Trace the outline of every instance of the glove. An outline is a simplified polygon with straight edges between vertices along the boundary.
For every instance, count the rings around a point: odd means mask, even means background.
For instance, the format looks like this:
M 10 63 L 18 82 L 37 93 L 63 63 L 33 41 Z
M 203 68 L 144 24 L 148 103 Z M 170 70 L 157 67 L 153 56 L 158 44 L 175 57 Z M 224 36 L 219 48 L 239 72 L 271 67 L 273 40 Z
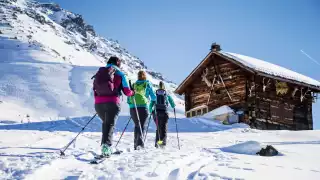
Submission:
M 151 101 L 149 108 L 149 112 L 152 113 L 153 107 L 155 103 L 155 101 Z

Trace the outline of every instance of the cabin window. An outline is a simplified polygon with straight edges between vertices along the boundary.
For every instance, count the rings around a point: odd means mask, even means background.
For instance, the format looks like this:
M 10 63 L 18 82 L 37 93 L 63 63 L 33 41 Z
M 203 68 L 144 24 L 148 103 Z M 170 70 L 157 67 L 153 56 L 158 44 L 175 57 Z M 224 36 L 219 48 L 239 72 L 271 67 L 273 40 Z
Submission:
M 203 109 L 203 114 L 207 113 L 208 109 L 206 108 Z
M 186 111 L 186 116 L 189 117 L 200 116 L 207 113 L 208 111 L 208 107 L 202 107 L 201 109 L 201 107 L 198 109 L 191 110 L 187 112 Z
M 200 108 L 198 111 L 197 109 L 197 114 L 198 116 L 202 115 L 201 111 L 202 111 Z

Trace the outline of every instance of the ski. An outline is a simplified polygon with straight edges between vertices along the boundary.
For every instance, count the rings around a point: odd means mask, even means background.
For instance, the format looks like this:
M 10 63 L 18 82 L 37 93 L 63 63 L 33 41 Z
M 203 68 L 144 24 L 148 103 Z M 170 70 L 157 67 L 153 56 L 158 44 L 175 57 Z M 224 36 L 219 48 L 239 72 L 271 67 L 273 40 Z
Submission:
M 95 154 L 94 159 L 90 161 L 90 164 L 97 164 L 101 163 L 107 159 L 111 157 L 111 155 L 104 156 L 102 155 Z M 111 154 L 113 155 L 119 155 L 124 151 L 116 151 Z
M 104 161 L 109 158 L 110 158 L 110 155 L 105 156 L 101 155 L 96 155 L 98 156 L 95 156 L 93 160 L 90 161 L 90 164 L 98 164 Z

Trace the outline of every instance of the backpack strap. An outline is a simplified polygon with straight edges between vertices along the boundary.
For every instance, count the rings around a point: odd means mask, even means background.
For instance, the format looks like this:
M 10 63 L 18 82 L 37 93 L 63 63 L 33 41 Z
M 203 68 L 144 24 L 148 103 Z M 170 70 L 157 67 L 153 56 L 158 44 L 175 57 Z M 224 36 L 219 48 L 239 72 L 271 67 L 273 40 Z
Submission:
M 147 82 L 144 82 L 143 85 L 143 86 L 146 90 L 147 86 Z M 132 88 L 134 89 L 136 84 L 138 83 L 136 82 L 132 84 Z

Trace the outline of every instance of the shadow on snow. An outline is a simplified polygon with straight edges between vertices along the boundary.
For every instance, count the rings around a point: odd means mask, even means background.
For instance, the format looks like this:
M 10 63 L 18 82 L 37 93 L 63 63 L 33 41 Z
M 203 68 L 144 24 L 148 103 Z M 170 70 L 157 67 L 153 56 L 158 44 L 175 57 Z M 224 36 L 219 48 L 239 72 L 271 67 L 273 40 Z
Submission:
M 91 117 L 77 117 L 61 120 L 52 121 L 36 122 L 17 124 L 1 125 L 0 130 L 28 130 L 47 131 L 51 132 L 54 131 L 58 131 L 79 132 L 87 123 Z M 235 128 L 235 126 L 229 125 L 213 124 L 207 123 L 202 120 L 201 121 L 195 118 L 186 119 L 184 118 L 177 118 L 178 130 L 180 132 L 213 132 Z M 96 116 L 89 124 L 84 130 L 83 132 L 101 132 L 102 121 Z M 117 120 L 114 132 L 122 132 L 128 122 L 129 118 L 128 116 L 119 116 L 118 120 Z M 168 132 L 176 132 L 176 124 L 174 118 L 170 118 L 168 124 Z M 148 132 L 156 132 L 156 126 L 152 118 L 149 127 Z M 131 119 L 126 131 L 127 132 L 133 132 L 134 128 L 134 124 Z M 145 124 L 145 128 L 147 126 L 149 119 Z M 211 123 L 214 121 L 210 121 Z

